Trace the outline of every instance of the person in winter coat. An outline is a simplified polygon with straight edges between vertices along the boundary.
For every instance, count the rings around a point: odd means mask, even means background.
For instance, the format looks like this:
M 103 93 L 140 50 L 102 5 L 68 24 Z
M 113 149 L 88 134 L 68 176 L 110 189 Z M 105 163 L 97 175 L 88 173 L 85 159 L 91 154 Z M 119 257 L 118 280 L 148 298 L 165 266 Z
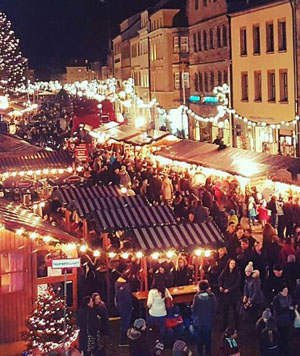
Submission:
M 99 293 L 93 293 L 91 297 L 92 297 L 93 303 L 93 307 L 96 312 L 97 316 L 99 320 L 100 329 L 100 333 L 103 346 L 103 352 L 104 354 L 108 334 L 109 322 L 108 312 L 106 307 L 104 303 L 101 299 L 101 297 Z
M 96 312 L 93 308 L 93 299 L 89 296 L 87 296 L 82 299 L 81 306 L 78 311 L 77 320 L 80 332 L 79 333 L 79 348 L 82 353 L 83 351 L 83 356 L 89 356 L 93 355 L 98 356 L 103 356 L 104 354 L 103 350 L 100 350 L 98 340 L 100 333 L 100 326 L 99 319 Z M 93 340 L 93 342 L 90 341 Z
M 257 214 L 256 206 L 254 197 L 251 196 L 249 199 L 248 208 L 248 218 L 249 216 L 250 225 L 253 225 L 255 221 Z
M 257 335 L 260 335 L 262 331 L 266 326 L 267 321 L 272 315 L 271 309 L 270 308 L 266 308 L 263 312 L 261 316 L 257 321 L 255 326 L 255 330 Z
M 289 255 L 296 255 L 296 252 L 294 248 L 293 243 L 291 238 L 287 238 L 285 241 L 283 246 L 279 254 L 279 258 L 278 263 L 283 267 L 285 267 L 287 263 L 287 259 Z
M 134 321 L 133 326 L 133 327 L 128 330 L 127 335 L 129 341 L 129 345 L 130 355 L 133 356 L 149 356 L 151 355 L 150 351 L 150 347 L 146 331 L 147 327 L 146 325 L 146 321 L 143 319 L 139 318 Z
M 167 311 L 165 300 L 167 298 L 173 299 L 172 298 L 168 290 L 165 285 L 163 278 L 159 276 L 156 276 L 153 281 L 152 287 L 149 292 L 147 302 L 147 306 L 149 309 L 149 326 L 159 325 L 160 341 L 164 341 L 165 335 L 165 323 L 166 319 Z
M 178 286 L 184 286 L 192 284 L 193 273 L 192 269 L 188 266 L 186 258 L 182 256 L 181 255 L 178 259 L 178 264 L 177 268 L 175 272 L 175 285 Z
M 169 203 L 173 196 L 173 186 L 172 182 L 169 178 L 167 174 L 165 174 L 162 182 L 162 186 L 161 190 L 162 192 L 162 196 L 164 203 Z
M 278 329 L 279 333 L 279 341 L 280 353 L 284 355 L 289 355 L 289 338 L 290 328 L 294 320 L 295 316 L 294 308 L 292 304 L 292 299 L 289 293 L 288 289 L 286 285 L 282 285 L 278 294 L 274 297 L 273 302 L 273 307 L 276 319 Z
M 283 277 L 283 271 L 280 265 L 274 265 L 273 270 L 265 281 L 263 290 L 266 301 L 269 306 L 275 296 L 278 294 L 283 284 L 285 284 L 285 281 Z
M 278 330 L 276 326 L 276 321 L 274 317 L 270 317 L 267 321 L 266 323 L 266 327 L 261 331 L 260 336 L 260 346 L 261 356 L 278 356 L 280 355 L 279 346 L 279 334 Z
M 293 296 L 295 290 L 297 278 L 300 276 L 300 270 L 299 265 L 296 261 L 296 257 L 293 255 L 289 255 L 287 258 L 287 263 L 285 267 L 283 269 L 283 276 L 286 282 L 290 292 Z
M 193 323 L 196 330 L 197 336 L 197 341 L 198 355 L 201 356 L 203 355 L 203 347 L 205 344 L 206 355 L 211 355 L 212 330 L 215 318 L 216 310 L 216 299 L 214 294 L 209 291 L 209 285 L 207 281 L 202 280 L 199 284 L 199 292 L 195 295 L 194 300 L 192 305 Z
M 237 335 L 236 330 L 231 328 L 227 328 L 221 338 L 220 345 L 220 356 L 240 356 L 239 350 L 237 342 Z
M 258 270 L 253 270 L 253 263 L 250 261 L 246 267 L 245 270 L 246 279 L 245 280 L 243 296 L 243 304 L 245 309 L 251 310 L 251 316 L 254 322 L 255 323 L 261 313 L 261 311 L 264 300 L 263 294 L 261 289 L 261 285 L 260 274 Z
M 121 318 L 120 337 L 120 342 L 119 346 L 128 346 L 127 333 L 130 325 L 133 308 L 132 293 L 131 286 L 129 282 L 129 271 L 125 271 L 117 280 L 115 283 L 115 302 Z
M 176 340 L 173 346 L 173 356 L 192 356 L 192 353 L 190 349 L 189 350 L 187 343 L 182 340 Z
M 267 203 L 267 209 L 271 211 L 270 221 L 269 219 L 269 221 L 273 228 L 277 227 L 276 226 L 277 218 L 277 211 L 276 196 L 272 196 L 271 200 Z
M 224 331 L 228 326 L 228 321 L 229 311 L 231 307 L 234 311 L 235 317 L 235 327 L 238 323 L 238 313 L 236 308 L 240 295 L 240 289 L 239 291 L 241 279 L 240 273 L 235 260 L 233 259 L 229 259 L 226 266 L 221 273 L 218 279 L 219 291 L 220 291 L 222 306 L 223 304 L 223 315 L 224 313 L 223 327 Z

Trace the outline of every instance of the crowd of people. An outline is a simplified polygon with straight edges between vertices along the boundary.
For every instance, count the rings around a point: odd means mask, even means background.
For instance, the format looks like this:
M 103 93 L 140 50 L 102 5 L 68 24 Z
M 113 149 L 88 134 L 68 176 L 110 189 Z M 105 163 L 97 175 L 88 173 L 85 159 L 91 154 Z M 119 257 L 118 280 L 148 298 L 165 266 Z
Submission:
M 132 294 L 138 287 L 137 260 L 124 265 L 115 282 L 115 301 L 121 319 L 120 346 L 129 345 L 131 355 L 149 355 L 162 354 L 162 349 L 166 346 L 173 346 L 174 355 L 192 355 L 187 343 L 193 340 L 197 343 L 198 355 L 211 355 L 212 334 L 216 329 L 216 320 L 220 321 L 218 329 L 223 332 L 217 355 L 239 355 L 239 350 L 237 334 L 244 325 L 256 332 L 260 343 L 261 356 L 278 355 L 289 355 L 290 331 L 299 316 L 297 307 L 300 303 L 300 213 L 299 198 L 276 196 L 269 192 L 258 192 L 254 189 L 249 189 L 244 195 L 236 179 L 230 178 L 225 180 L 207 178 L 202 184 L 198 184 L 197 174 L 192 175 L 189 171 L 156 165 L 149 157 L 138 157 L 129 152 L 122 153 L 105 149 L 95 149 L 91 154 L 92 160 L 85 165 L 81 173 L 93 184 L 112 184 L 125 186 L 129 195 L 141 194 L 152 204 L 167 204 L 173 207 L 178 223 L 189 221 L 200 223 L 213 219 L 224 234 L 224 244 L 208 258 L 202 258 L 199 273 L 200 278 L 199 289 L 192 303 L 184 303 L 174 306 L 168 288 L 194 283 L 195 265 L 186 255 L 177 256 L 177 261 L 169 259 L 149 263 L 149 282 L 151 286 L 146 303 L 147 311 L 138 309 Z M 148 336 L 151 329 L 157 329 L 157 341 L 152 347 Z M 143 315 L 147 321 L 136 316 Z

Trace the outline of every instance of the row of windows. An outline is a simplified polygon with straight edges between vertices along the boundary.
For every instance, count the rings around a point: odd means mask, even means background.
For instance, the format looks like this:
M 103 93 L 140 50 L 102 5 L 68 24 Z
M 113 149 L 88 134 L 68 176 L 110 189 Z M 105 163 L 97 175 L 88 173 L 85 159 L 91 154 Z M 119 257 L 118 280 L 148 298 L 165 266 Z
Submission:
M 228 74 L 227 70 L 222 70 L 224 71 L 220 71 L 214 72 L 215 71 L 194 73 L 194 88 L 196 92 L 208 92 L 213 91 L 214 87 L 217 85 L 221 86 L 224 83 L 228 83 Z
M 152 20 L 151 23 L 151 30 L 153 31 L 162 27 L 162 19 L 160 16 L 160 18 L 156 20 Z
M 138 56 L 140 56 L 148 53 L 148 42 L 147 40 L 143 40 L 138 43 L 138 44 L 136 43 L 132 44 L 131 49 L 131 57 L 134 58 Z
M 186 36 L 174 36 L 173 39 L 173 52 L 176 53 L 188 53 L 189 51 L 189 38 Z
M 194 8 L 195 10 L 199 10 L 201 5 L 202 2 L 203 7 L 206 7 L 209 3 L 213 3 L 218 1 L 216 0 L 194 0 Z
M 279 98 L 280 102 L 288 102 L 288 73 L 287 69 L 279 70 Z M 275 70 L 267 71 L 267 98 L 269 102 L 276 102 L 276 74 Z M 258 102 L 262 101 L 262 75 L 261 71 L 254 71 L 254 100 Z M 249 100 L 248 72 L 241 72 L 241 100 L 245 101 Z
M 286 24 L 286 20 L 278 20 L 278 51 L 287 51 L 287 41 Z M 266 23 L 266 53 L 270 53 L 274 52 L 274 25 L 273 21 Z M 257 55 L 261 53 L 261 32 L 260 25 L 253 25 L 252 29 L 253 45 L 253 54 Z M 248 50 L 247 43 L 247 29 L 244 27 L 240 29 L 240 54 L 243 56 L 247 55 Z
M 135 71 L 136 72 L 132 72 L 131 76 L 134 80 L 135 85 L 138 86 L 145 88 L 148 88 L 149 86 L 149 77 L 147 72 Z
M 193 34 L 193 48 L 194 52 L 202 51 L 203 50 L 214 49 L 215 47 L 219 48 L 228 46 L 227 30 L 227 26 L 223 24 L 222 29 L 219 25 L 215 30 L 211 28 L 208 31 L 204 30 Z
M 174 75 L 174 88 L 178 90 L 178 89 L 183 88 L 187 89 L 190 87 L 189 78 L 189 73 L 187 72 L 175 72 Z

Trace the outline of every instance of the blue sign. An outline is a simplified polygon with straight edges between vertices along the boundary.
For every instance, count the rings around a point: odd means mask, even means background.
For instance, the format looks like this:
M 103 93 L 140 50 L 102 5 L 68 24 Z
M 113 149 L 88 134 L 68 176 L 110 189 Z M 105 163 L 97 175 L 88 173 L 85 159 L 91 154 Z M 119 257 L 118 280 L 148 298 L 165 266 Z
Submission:
M 203 102 L 209 104 L 217 104 L 218 102 L 218 98 L 216 97 L 205 96 L 203 99 Z
M 193 102 L 200 102 L 201 101 L 201 97 L 199 96 L 192 95 L 194 96 L 190 96 L 189 100 Z

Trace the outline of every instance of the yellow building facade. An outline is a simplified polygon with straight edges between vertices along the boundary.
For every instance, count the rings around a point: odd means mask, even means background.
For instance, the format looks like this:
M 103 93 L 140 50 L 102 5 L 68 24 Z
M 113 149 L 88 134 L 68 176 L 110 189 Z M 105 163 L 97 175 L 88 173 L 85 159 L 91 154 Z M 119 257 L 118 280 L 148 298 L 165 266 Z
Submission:
M 266 153 L 280 153 L 288 155 L 294 155 L 295 145 L 295 123 L 286 124 L 295 120 L 295 74 L 293 32 L 293 12 L 289 1 L 280 1 L 263 6 L 247 9 L 231 14 L 232 87 L 232 105 L 238 115 L 242 116 L 246 120 L 239 120 L 235 118 L 234 123 L 235 142 L 236 146 Z M 259 123 L 255 126 L 248 123 L 246 119 Z

